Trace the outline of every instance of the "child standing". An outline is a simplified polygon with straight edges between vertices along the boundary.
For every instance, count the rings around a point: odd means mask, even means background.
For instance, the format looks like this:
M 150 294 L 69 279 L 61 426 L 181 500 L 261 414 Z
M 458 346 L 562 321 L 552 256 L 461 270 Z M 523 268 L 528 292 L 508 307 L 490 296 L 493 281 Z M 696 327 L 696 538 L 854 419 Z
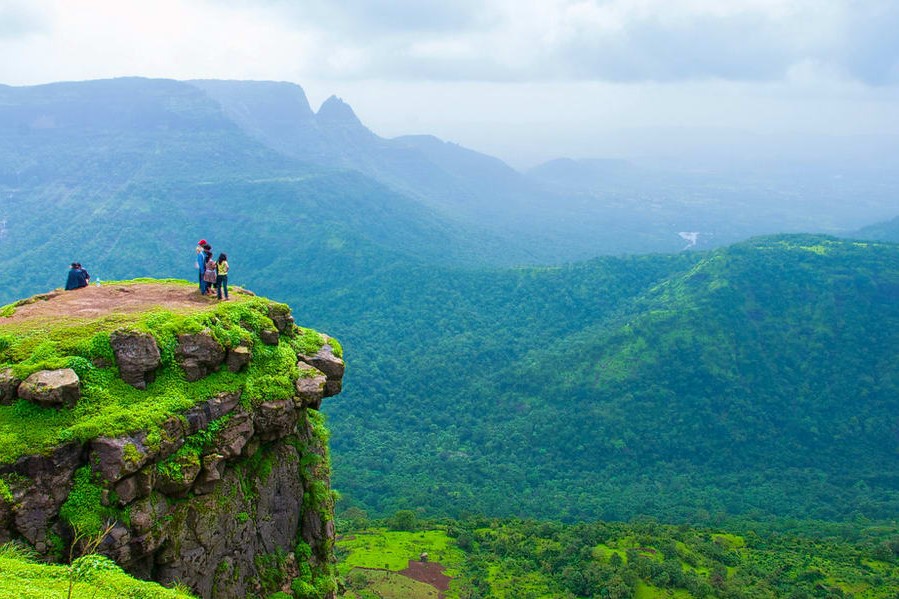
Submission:
M 206 250 L 205 254 L 206 260 L 205 266 L 204 279 L 207 285 L 207 294 L 212 296 L 212 286 L 216 283 L 217 277 L 217 263 L 213 260 L 211 251 Z
M 228 301 L 228 275 L 229 267 L 226 254 L 220 253 L 217 263 L 217 276 L 216 280 L 217 298 L 222 301 L 222 292 L 224 289 L 224 299 Z

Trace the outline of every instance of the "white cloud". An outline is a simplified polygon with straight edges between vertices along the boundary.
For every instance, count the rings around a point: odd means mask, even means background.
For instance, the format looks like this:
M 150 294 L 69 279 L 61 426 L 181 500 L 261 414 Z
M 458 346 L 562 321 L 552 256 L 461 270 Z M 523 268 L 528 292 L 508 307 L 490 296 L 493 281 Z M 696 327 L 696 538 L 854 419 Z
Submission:
M 384 4 L 363 0 L 289 2 L 285 0 L 157 0 L 151 4 L 110 0 L 37 0 L 5 4 L 0 18 L 0 49 L 27 59 L 4 62 L 0 69 L 1 78 L 17 83 L 28 77 L 49 79 L 134 74 L 180 77 L 387 79 L 518 81 L 544 80 L 673 81 L 703 79 L 782 81 L 803 64 L 820 64 L 822 72 L 835 72 L 871 84 L 894 84 L 899 63 L 899 4 L 889 0 L 460 0 L 401 0 Z
M 388 3 L 363 0 L 156 0 L 149 2 L 105 0 L 0 0 L 0 82 L 14 85 L 132 75 L 176 78 L 268 79 L 294 81 L 304 86 L 314 105 L 333 93 L 343 96 L 377 132 L 388 135 L 425 131 L 506 156 L 516 151 L 524 162 L 537 155 L 614 153 L 612 127 L 704 126 L 749 128 L 760 131 L 794 127 L 849 132 L 896 131 L 899 68 L 899 2 L 892 0 L 398 0 Z

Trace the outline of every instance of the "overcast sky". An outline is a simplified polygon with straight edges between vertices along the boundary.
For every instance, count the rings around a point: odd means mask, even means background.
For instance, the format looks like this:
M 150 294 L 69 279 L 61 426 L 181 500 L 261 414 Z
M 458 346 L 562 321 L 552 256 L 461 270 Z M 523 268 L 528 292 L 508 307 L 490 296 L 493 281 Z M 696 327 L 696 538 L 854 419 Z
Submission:
M 429 133 L 525 166 L 556 156 L 599 157 L 673 153 L 708 142 L 781 146 L 788 137 L 799 151 L 821 150 L 817 135 L 899 135 L 899 0 L 392 0 L 0 0 L 0 83 L 20 85 L 132 75 L 174 78 L 268 79 L 301 84 L 315 109 L 332 93 L 344 98 L 372 130 L 383 136 Z

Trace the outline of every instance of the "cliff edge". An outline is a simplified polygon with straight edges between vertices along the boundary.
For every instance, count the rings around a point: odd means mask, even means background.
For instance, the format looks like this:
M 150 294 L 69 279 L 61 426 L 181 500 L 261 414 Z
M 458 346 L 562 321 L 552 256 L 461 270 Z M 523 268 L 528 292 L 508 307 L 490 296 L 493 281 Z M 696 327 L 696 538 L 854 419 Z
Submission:
M 170 585 L 181 583 L 203 598 L 262 597 L 281 590 L 298 597 L 334 597 L 333 510 L 326 429 L 318 409 L 323 398 L 339 393 L 344 369 L 341 346 L 333 338 L 296 325 L 288 307 L 237 289 L 227 303 L 200 297 L 191 283 L 173 281 L 136 280 L 66 292 L 52 292 L 0 308 L 0 542 L 22 540 L 46 558 L 62 562 L 87 550 L 91 544 L 134 576 Z

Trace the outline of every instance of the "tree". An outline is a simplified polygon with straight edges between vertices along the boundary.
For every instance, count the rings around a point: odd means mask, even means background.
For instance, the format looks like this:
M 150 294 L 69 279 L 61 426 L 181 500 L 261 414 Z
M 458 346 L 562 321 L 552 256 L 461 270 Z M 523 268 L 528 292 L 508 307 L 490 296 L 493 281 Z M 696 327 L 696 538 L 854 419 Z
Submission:
M 388 521 L 388 529 L 399 531 L 414 531 L 417 527 L 417 518 L 414 512 L 410 510 L 398 510 Z

